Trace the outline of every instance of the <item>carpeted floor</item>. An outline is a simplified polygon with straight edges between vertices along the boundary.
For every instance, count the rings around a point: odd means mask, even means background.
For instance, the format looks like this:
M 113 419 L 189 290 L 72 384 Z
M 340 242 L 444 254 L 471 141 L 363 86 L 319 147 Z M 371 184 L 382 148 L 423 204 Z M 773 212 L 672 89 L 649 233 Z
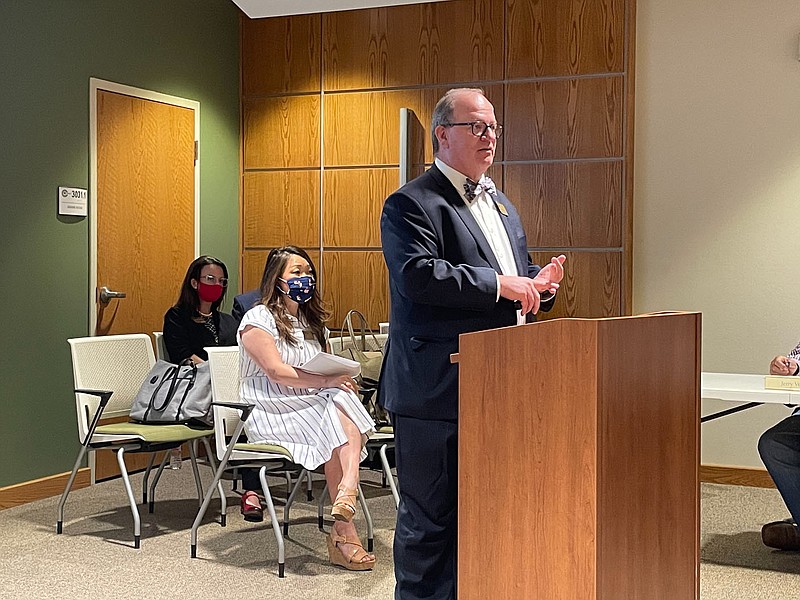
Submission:
M 182 470 L 166 472 L 160 484 L 155 514 L 142 513 L 142 548 L 133 550 L 132 521 L 121 482 L 113 481 L 73 492 L 67 503 L 63 536 L 55 535 L 57 497 L 0 512 L 0 599 L 79 598 L 263 598 L 331 600 L 346 598 L 392 599 L 393 577 L 391 550 L 395 513 L 388 489 L 380 488 L 378 473 L 364 475 L 364 488 L 375 525 L 375 552 L 379 561 L 374 572 L 351 573 L 328 564 L 324 534 L 317 529 L 316 504 L 300 499 L 292 509 L 290 531 L 286 541 L 286 579 L 277 578 L 275 540 L 267 521 L 260 524 L 245 523 L 238 514 L 238 497 L 229 491 L 228 527 L 221 528 L 211 510 L 200 530 L 197 560 L 189 557 L 189 532 L 197 507 L 191 473 L 187 463 Z M 703 484 L 701 504 L 701 599 L 706 600 L 800 600 L 800 553 L 774 552 L 760 544 L 760 524 L 787 516 L 776 490 Z M 276 478 L 273 494 L 283 498 L 284 486 Z M 366 531 L 361 512 L 356 521 L 364 540 Z M 134 491 L 139 495 L 140 475 L 133 477 Z M 315 496 L 321 492 L 321 481 L 315 486 Z M 202 470 L 205 481 L 210 477 L 208 469 Z

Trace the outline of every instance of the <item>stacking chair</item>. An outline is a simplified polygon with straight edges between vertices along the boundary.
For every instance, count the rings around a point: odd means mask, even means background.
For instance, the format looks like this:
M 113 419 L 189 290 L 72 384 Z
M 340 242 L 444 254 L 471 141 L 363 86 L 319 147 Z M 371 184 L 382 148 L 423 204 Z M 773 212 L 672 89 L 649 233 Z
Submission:
M 157 331 L 159 332 L 153 332 L 153 336 L 155 344 L 155 351 L 157 360 L 170 361 L 165 342 L 163 332 Z
M 203 495 L 196 459 L 196 444 L 199 439 L 204 443 L 208 456 L 212 457 L 208 440 L 214 431 L 206 429 L 196 429 L 183 425 L 145 425 L 129 422 L 99 425 L 100 418 L 127 416 L 140 386 L 155 362 L 152 343 L 145 333 L 69 339 L 72 361 L 79 440 L 81 447 L 58 506 L 57 533 L 62 534 L 64 507 L 73 482 L 87 452 L 102 449 L 110 449 L 115 451 L 134 520 L 134 548 L 140 548 L 141 529 L 139 512 L 133 495 L 125 461 L 125 453 L 156 452 L 173 449 L 188 441 L 198 497 Z M 155 488 L 162 473 L 169 453 L 165 452 L 150 489 L 150 513 L 153 509 Z M 152 457 L 143 481 L 142 492 L 146 503 L 148 476 L 153 463 Z
M 199 526 L 206 512 L 215 488 L 219 483 L 224 471 L 241 467 L 259 467 L 259 479 L 278 548 L 278 576 L 284 578 L 285 560 L 284 535 L 288 534 L 289 510 L 302 484 L 309 475 L 304 468 L 292 488 L 291 478 L 287 475 L 287 483 L 291 489 L 284 508 L 284 525 L 282 534 L 267 478 L 268 474 L 280 475 L 299 468 L 294 464 L 292 454 L 285 448 L 278 445 L 239 443 L 246 422 L 254 406 L 242 402 L 239 393 L 239 350 L 237 346 L 227 347 L 207 347 L 212 385 L 214 424 L 217 455 L 219 462 L 214 478 L 207 490 L 191 530 L 191 558 L 197 558 L 197 534 Z M 223 494 L 221 526 L 226 526 L 226 499 Z

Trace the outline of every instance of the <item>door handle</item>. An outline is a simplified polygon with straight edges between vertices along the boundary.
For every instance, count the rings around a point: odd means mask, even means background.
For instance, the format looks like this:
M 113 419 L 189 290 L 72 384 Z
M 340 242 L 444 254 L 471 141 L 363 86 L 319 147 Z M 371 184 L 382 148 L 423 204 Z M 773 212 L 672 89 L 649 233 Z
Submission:
M 118 298 L 125 298 L 127 293 L 123 292 L 111 291 L 106 286 L 100 287 L 99 300 L 101 304 L 106 305 L 110 302 L 111 299 Z

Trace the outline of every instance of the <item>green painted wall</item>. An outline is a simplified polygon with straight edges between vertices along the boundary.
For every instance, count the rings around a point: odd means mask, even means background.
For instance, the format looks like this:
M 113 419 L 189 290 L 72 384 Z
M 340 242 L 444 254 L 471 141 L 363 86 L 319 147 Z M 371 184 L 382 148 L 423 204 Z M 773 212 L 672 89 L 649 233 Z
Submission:
M 0 286 L 4 327 L 0 360 L 0 487 L 70 470 L 78 449 L 67 338 L 88 334 L 88 219 L 57 218 L 56 192 L 59 185 L 89 188 L 89 77 L 94 77 L 199 101 L 201 105 L 201 252 L 218 255 L 231 269 L 233 291 L 237 289 L 238 223 L 239 72 L 238 9 L 230 0 L 3 0 L 0 4 Z

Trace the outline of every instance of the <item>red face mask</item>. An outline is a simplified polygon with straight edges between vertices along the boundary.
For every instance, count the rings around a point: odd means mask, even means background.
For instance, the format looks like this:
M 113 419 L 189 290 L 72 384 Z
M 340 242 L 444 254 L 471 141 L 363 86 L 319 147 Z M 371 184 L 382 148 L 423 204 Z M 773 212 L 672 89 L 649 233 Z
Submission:
M 216 302 L 222 295 L 224 291 L 224 287 L 220 285 L 213 285 L 200 282 L 199 281 L 197 290 L 200 300 L 206 302 Z

